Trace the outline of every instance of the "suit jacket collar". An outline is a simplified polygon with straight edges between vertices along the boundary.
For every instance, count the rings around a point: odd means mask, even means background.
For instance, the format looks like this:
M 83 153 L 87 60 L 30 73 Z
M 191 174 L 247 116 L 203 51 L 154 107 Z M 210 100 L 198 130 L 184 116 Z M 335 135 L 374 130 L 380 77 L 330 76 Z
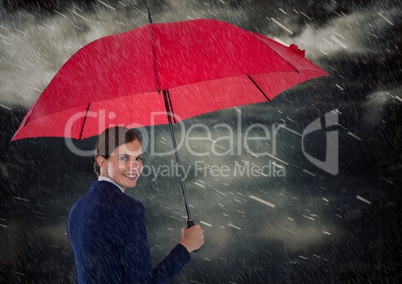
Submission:
M 98 181 L 107 181 L 115 185 L 116 186 L 124 193 L 124 190 L 116 183 L 110 178 L 102 176 L 99 176 Z
M 119 187 L 112 183 L 108 181 L 104 181 L 104 180 L 102 181 L 96 181 L 92 182 L 90 189 L 91 190 L 100 190 L 98 189 L 105 190 L 111 190 L 119 192 L 124 194 Z

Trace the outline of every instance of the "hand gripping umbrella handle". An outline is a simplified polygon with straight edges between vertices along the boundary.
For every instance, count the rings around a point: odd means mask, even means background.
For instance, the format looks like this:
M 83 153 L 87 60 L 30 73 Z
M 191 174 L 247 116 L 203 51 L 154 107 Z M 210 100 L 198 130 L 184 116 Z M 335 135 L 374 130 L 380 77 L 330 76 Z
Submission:
M 187 228 L 189 228 L 195 225 L 194 220 L 192 218 L 188 218 L 190 219 L 187 219 Z M 201 249 L 197 249 L 192 252 L 197 252 Z

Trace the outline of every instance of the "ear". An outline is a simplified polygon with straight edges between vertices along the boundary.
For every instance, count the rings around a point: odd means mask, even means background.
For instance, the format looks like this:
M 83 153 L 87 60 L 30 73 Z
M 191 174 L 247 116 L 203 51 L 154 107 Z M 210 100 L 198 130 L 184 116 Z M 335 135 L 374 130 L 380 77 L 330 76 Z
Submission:
M 108 164 L 106 159 L 102 156 L 98 156 L 97 155 L 96 160 L 101 169 L 106 170 L 107 170 L 107 168 Z

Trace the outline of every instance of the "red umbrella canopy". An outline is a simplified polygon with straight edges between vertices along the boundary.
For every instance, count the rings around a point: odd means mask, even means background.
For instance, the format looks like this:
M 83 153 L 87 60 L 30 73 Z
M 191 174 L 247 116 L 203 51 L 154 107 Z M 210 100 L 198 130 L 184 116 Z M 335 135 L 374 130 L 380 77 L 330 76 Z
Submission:
M 13 139 L 47 136 L 56 137 L 68 137 L 81 139 L 99 134 L 106 128 L 113 125 L 124 125 L 128 127 L 145 126 L 168 123 L 165 106 L 163 92 L 168 94 L 170 110 L 174 115 L 174 122 L 209 112 L 231 107 L 271 100 L 280 93 L 296 84 L 328 74 L 305 58 L 303 53 L 294 45 L 287 47 L 264 36 L 246 31 L 226 22 L 204 19 L 181 22 L 149 24 L 133 30 L 99 39 L 88 44 L 75 53 L 61 68 L 41 95 L 25 116 Z

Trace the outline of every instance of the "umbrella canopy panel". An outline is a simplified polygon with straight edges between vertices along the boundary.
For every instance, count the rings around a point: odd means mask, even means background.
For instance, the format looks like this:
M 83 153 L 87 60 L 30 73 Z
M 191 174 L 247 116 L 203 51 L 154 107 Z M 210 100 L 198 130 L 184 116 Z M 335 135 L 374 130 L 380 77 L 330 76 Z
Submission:
M 328 74 L 303 57 L 297 49 L 287 47 L 261 35 L 246 31 L 226 22 L 202 19 L 183 22 L 151 24 L 123 33 L 102 38 L 88 44 L 75 53 L 61 68 L 38 99 L 25 116 L 13 139 L 44 136 L 67 137 L 81 139 L 98 134 L 110 125 L 145 126 L 168 123 L 166 117 L 153 114 L 165 112 L 163 91 L 169 90 L 171 110 L 174 114 L 175 122 L 205 113 L 231 107 L 270 100 L 286 89 L 304 81 Z M 105 114 L 100 117 L 101 110 Z

